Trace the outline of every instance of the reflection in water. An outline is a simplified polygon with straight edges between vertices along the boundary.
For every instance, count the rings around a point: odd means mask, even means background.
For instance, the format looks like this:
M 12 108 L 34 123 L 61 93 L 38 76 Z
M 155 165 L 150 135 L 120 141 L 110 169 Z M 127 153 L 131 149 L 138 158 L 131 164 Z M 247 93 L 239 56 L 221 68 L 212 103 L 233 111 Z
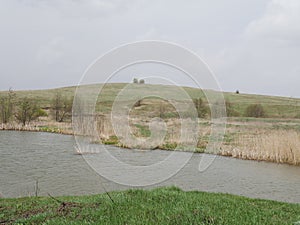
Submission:
M 78 155 L 74 149 L 74 140 L 72 136 L 44 133 L 21 132 L 11 131 L 0 131 L 0 192 L 6 197 L 14 197 L 34 195 L 35 191 L 36 180 L 38 180 L 39 188 L 39 195 L 47 195 L 48 192 L 52 195 L 72 195 L 93 194 L 103 192 L 104 190 L 118 190 L 127 189 L 131 187 L 116 184 L 101 177 L 91 169 L 84 159 L 82 155 Z M 300 167 L 261 162 L 240 160 L 236 159 L 221 157 L 217 157 L 211 166 L 203 172 L 197 171 L 202 154 L 195 154 L 187 165 L 178 173 L 170 179 L 155 186 L 175 185 L 185 190 L 195 190 L 230 193 L 252 197 L 278 200 L 292 202 L 300 202 Z M 162 160 L 172 152 L 158 150 L 149 151 L 126 150 L 113 147 L 105 146 L 110 151 L 113 156 L 126 163 L 134 165 L 148 165 Z M 126 178 L 129 174 L 125 171 L 118 175 Z M 114 170 L 107 165 L 107 170 Z M 84 157 L 93 157 L 93 154 Z

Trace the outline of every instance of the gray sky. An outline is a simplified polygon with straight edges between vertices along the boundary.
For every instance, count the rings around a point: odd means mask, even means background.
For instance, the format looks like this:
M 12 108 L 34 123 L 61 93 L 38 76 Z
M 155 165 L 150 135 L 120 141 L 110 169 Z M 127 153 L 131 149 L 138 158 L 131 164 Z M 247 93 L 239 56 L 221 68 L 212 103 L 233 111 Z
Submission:
M 78 83 L 84 71 L 94 59 L 119 45 L 134 41 L 152 39 L 175 42 L 190 49 L 195 52 L 207 62 L 216 75 L 222 89 L 226 91 L 234 91 L 238 88 L 241 92 L 292 96 L 300 96 L 300 41 L 300 0 L 192 0 L 188 1 L 164 0 L 32 0 L 0 0 L 0 90 L 5 90 L 11 87 L 15 89 L 40 89 L 74 85 Z

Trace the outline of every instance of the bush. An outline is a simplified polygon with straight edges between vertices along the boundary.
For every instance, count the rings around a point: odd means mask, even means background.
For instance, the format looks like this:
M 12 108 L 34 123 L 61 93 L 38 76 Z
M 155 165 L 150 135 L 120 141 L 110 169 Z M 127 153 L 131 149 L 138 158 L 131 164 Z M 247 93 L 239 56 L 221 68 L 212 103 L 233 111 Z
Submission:
M 119 142 L 119 140 L 117 136 L 113 135 L 114 136 L 110 136 L 109 139 L 102 140 L 102 144 L 109 145 L 117 145 Z
M 198 117 L 201 118 L 205 118 L 209 111 L 209 109 L 202 99 L 200 98 L 196 99 L 193 100 L 193 101 L 198 114 Z
M 165 143 L 161 146 L 159 146 L 160 149 L 165 150 L 173 150 L 177 148 L 177 143 L 173 142 L 171 143 L 167 142 L 169 143 Z
M 251 105 L 250 105 L 246 108 L 246 112 L 245 113 L 247 117 L 255 117 L 257 118 L 261 117 L 265 117 L 265 112 L 263 106 L 260 104 L 253 104 Z

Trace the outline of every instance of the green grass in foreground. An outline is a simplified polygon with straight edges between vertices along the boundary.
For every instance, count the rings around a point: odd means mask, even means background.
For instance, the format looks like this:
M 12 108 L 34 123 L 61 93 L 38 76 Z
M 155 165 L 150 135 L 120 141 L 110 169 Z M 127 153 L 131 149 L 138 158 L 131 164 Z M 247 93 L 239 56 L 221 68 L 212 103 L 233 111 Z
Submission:
M 143 190 L 132 190 L 110 193 L 114 203 L 109 199 L 108 195 L 104 194 L 90 196 L 72 197 L 60 197 L 56 200 L 49 197 L 38 197 L 11 199 L 0 199 L 0 224 L 66 224 L 231 224 L 229 225 L 238 224 L 293 224 L 300 220 L 300 205 L 264 200 L 253 199 L 225 194 L 221 194 L 198 192 L 184 192 L 177 188 L 172 187 L 170 188 L 160 188 L 149 191 Z

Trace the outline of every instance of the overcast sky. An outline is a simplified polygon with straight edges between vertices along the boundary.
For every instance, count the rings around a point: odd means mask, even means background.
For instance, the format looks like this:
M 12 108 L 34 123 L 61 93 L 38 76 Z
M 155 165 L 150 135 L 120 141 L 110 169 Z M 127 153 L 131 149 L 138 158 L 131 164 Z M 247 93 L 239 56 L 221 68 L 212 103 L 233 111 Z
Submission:
M 238 89 L 242 92 L 300 97 L 300 15 L 300 0 L 192 0 L 188 1 L 168 0 L 0 0 L 0 90 L 5 90 L 11 87 L 15 89 L 40 89 L 74 85 L 78 83 L 83 73 L 93 60 L 113 48 L 129 42 L 152 39 L 175 42 L 192 50 L 205 60 L 214 72 L 223 90 L 228 91 L 234 91 Z

